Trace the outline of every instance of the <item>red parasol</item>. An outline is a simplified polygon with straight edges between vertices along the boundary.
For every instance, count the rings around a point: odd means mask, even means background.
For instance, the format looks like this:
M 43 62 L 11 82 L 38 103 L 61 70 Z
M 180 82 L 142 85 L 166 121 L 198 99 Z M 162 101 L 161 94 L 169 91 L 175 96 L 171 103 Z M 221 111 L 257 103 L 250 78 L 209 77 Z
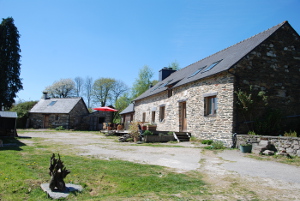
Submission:
M 93 108 L 94 110 L 103 111 L 109 111 L 114 112 L 119 110 L 117 110 L 106 106 L 104 107 Z

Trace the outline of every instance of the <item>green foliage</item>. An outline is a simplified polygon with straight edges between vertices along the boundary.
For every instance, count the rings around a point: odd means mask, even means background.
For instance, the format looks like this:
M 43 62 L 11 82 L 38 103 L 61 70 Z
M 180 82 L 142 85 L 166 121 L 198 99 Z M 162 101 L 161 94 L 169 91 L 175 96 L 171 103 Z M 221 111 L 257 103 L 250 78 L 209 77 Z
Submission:
M 10 111 L 15 112 L 17 112 L 18 118 L 28 117 L 28 113 L 37 102 L 38 101 L 30 101 L 26 102 L 23 102 L 13 106 L 10 110 Z
M 134 99 L 136 98 L 147 90 L 148 90 L 152 82 L 151 81 L 152 78 L 154 74 L 152 70 L 151 70 L 149 66 L 145 65 L 144 67 L 139 70 L 139 74 L 137 79 L 135 81 L 132 88 L 132 99 Z
M 281 131 L 282 126 L 281 122 L 282 118 L 282 114 L 280 110 L 268 108 L 265 112 L 260 118 L 256 119 L 254 125 L 254 129 L 256 133 L 260 133 L 262 135 L 278 135 Z
M 248 131 L 248 133 L 246 134 L 251 135 L 258 135 L 253 131 Z
M 149 131 L 150 130 L 145 130 L 145 132 L 143 134 L 144 136 L 149 135 L 153 135 L 153 132 Z
M 225 149 L 224 143 L 221 141 L 215 141 L 210 145 L 212 146 L 203 147 L 206 149 L 214 149 L 212 150 L 219 149 Z
M 292 131 L 290 130 L 289 132 L 285 132 L 284 135 L 284 136 L 289 137 L 297 137 L 297 132 L 296 131 Z
M 186 174 L 170 171 L 163 167 L 153 165 L 149 165 L 117 160 L 100 160 L 97 158 L 91 158 L 74 155 L 59 154 L 67 169 L 72 172 L 64 179 L 64 182 L 82 185 L 85 189 L 80 193 L 71 193 L 66 200 L 143 200 L 143 198 L 151 197 L 155 196 L 159 200 L 173 200 L 175 194 L 180 194 L 180 199 L 189 200 L 192 196 L 199 195 L 199 191 L 205 192 L 205 187 L 200 174 L 197 172 L 190 172 Z M 44 201 L 50 200 L 40 187 L 40 183 L 47 183 L 50 178 L 48 173 L 49 163 L 53 147 L 41 144 L 35 139 L 34 146 L 21 146 L 23 151 L 16 151 L 12 147 L 0 148 L 0 164 L 1 168 L 0 173 L 0 186 L 1 192 L 0 194 L 1 200 L 11 200 L 18 201 L 35 200 Z M 55 149 L 59 148 L 60 144 L 56 144 Z
M 180 69 L 179 64 L 176 60 L 167 66 L 169 67 L 167 68 L 172 68 L 174 70 L 179 70 Z
M 58 126 L 60 127 L 56 127 L 55 130 L 64 130 L 66 129 L 62 126 Z
M 16 95 L 19 90 L 23 89 L 22 83 L 20 77 L 20 53 L 21 51 L 19 43 L 19 39 L 20 35 L 14 23 L 14 19 L 10 17 L 9 18 L 3 19 L 0 25 L 0 84 L 0 108 L 4 107 L 5 109 L 9 109 L 15 101 L 14 99 Z
M 25 128 L 26 126 L 26 122 L 29 115 L 29 112 L 32 108 L 37 102 L 38 101 L 30 101 L 26 102 L 23 102 L 13 106 L 10 110 L 10 111 L 15 112 L 17 112 L 18 117 L 17 120 L 17 128 Z
M 213 140 L 201 140 L 201 143 L 204 144 L 211 145 L 213 142 Z

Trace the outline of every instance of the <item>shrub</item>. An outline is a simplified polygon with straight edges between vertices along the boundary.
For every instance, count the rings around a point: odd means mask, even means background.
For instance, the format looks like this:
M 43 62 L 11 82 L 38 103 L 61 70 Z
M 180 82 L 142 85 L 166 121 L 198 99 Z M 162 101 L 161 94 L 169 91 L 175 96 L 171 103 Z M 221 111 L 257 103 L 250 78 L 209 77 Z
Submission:
M 297 132 L 295 131 L 292 132 L 292 131 L 288 132 L 285 132 L 284 135 L 286 137 L 297 137 Z
M 256 131 L 248 131 L 248 135 L 258 135 L 254 132 Z
M 145 130 L 145 132 L 143 134 L 144 136 L 149 135 L 153 135 L 153 132 L 149 131 L 150 130 Z
M 58 126 L 60 127 L 57 127 L 54 129 L 59 130 L 64 130 L 66 129 L 62 126 Z
M 204 148 L 206 149 L 225 149 L 225 147 L 222 141 L 215 141 L 210 145 L 212 146 L 208 146 Z

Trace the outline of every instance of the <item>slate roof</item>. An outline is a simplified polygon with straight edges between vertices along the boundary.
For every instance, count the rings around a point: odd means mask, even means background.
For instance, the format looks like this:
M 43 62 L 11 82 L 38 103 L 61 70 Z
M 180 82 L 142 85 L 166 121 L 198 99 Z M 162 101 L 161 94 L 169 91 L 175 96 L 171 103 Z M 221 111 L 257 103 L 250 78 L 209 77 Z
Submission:
M 285 21 L 265 31 L 251 37 L 236 44 L 218 52 L 199 61 L 177 71 L 173 73 L 169 76 L 163 80 L 159 82 L 154 86 L 135 99 L 136 100 L 142 99 L 147 97 L 161 92 L 167 90 L 169 84 L 174 88 L 194 81 L 199 80 L 204 78 L 227 70 L 234 66 L 241 59 L 264 41 L 282 26 L 289 23 Z M 207 69 L 210 65 L 219 61 L 219 63 L 209 70 Z M 201 68 L 204 68 L 200 72 L 193 76 L 190 76 Z
M 4 111 L 0 111 L 0 119 L 1 117 L 6 118 L 17 118 L 18 117 L 16 112 Z
M 30 113 L 59 113 L 66 114 L 71 112 L 71 111 L 75 106 L 82 98 L 78 97 L 79 98 L 59 98 L 41 99 L 30 111 Z
M 133 113 L 135 111 L 134 108 L 134 104 L 132 103 L 130 104 L 129 104 L 127 108 L 126 108 L 121 112 L 119 114 Z

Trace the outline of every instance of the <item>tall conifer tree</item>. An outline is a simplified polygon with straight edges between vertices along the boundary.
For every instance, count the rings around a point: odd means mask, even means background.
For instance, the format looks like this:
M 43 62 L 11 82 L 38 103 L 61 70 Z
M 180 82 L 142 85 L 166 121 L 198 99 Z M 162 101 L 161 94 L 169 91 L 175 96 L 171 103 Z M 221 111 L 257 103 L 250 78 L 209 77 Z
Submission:
M 23 89 L 22 84 L 20 77 L 20 52 L 21 52 L 19 43 L 19 39 L 20 35 L 14 23 L 13 18 L 9 17 L 10 18 L 2 19 L 0 26 L 0 110 L 5 109 L 9 109 L 15 101 L 14 100 L 16 94 L 19 90 Z

